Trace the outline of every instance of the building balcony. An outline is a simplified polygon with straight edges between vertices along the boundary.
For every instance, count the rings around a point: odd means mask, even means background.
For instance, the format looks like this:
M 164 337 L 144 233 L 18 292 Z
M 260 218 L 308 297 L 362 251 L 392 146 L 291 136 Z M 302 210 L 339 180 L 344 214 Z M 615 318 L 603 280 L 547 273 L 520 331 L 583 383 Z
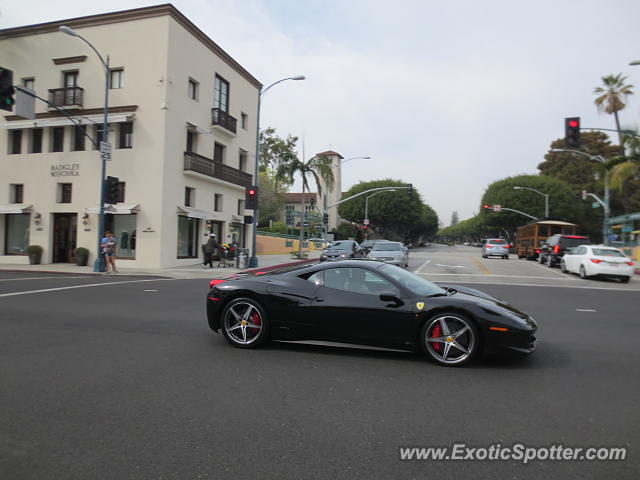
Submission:
M 53 105 L 59 107 L 81 107 L 83 104 L 83 95 L 84 89 L 77 86 L 70 87 L 66 87 L 54 89 L 49 89 L 49 102 Z
M 212 125 L 215 127 L 221 128 L 222 130 L 235 135 L 237 131 L 237 119 L 228 114 L 227 112 L 222 110 L 219 108 L 212 108 Z
M 192 152 L 184 152 L 184 171 L 191 171 L 246 188 L 250 187 L 252 183 L 252 175 L 222 163 Z

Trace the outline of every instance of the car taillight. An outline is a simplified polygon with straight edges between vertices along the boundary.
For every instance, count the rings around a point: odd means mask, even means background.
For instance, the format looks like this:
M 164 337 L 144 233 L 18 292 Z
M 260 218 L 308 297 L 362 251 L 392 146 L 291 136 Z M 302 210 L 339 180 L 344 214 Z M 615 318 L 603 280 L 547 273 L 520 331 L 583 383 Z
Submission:
M 226 280 L 222 279 L 214 279 L 210 281 L 210 289 L 219 284 L 224 282 Z
M 489 248 L 492 246 L 490 245 L 485 245 L 485 248 Z
M 553 251 L 554 253 L 558 254 L 560 250 L 560 248 L 559 244 L 558 244 L 554 246 Z
M 627 265 L 632 266 L 634 265 L 634 262 L 630 261 L 629 262 L 625 262 Z
M 540 249 L 536 249 L 535 252 L 536 253 L 538 254 L 542 251 Z
M 593 259 L 590 259 L 591 262 L 596 264 L 601 263 L 601 260 L 592 258 Z

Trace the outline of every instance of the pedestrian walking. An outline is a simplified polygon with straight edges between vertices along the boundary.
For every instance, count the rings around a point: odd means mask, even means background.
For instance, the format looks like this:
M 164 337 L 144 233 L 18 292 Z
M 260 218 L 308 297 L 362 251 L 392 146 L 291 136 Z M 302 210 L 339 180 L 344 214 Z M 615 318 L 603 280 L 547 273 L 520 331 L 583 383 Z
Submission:
M 104 237 L 101 242 L 102 252 L 104 256 L 105 260 L 106 268 L 106 274 L 113 273 L 118 273 L 115 262 L 115 256 L 117 252 L 117 240 L 110 231 L 106 231 Z
M 204 260 L 201 268 L 206 268 L 207 264 L 208 264 L 210 268 L 213 268 L 213 259 L 214 255 L 218 252 L 219 245 L 216 238 L 216 234 L 211 233 L 207 243 L 202 246 L 204 256 Z

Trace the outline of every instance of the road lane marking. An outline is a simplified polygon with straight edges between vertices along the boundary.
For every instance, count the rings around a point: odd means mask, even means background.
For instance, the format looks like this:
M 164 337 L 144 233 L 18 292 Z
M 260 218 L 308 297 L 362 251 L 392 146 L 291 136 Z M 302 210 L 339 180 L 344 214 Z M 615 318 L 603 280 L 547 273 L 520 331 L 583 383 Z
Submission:
M 577 308 L 576 311 L 581 312 L 595 312 L 598 310 L 592 309 L 583 309 Z
M 433 264 L 436 266 L 448 268 L 466 268 L 463 266 L 457 266 L 449 265 L 437 264 Z
M 475 257 L 471 257 L 472 259 L 483 273 L 486 277 L 488 275 L 492 275 L 492 274 L 488 269 L 479 259 Z
M 55 279 L 69 279 L 86 278 L 86 274 L 81 276 L 59 276 L 37 277 L 27 277 L 7 279 L 0 279 L 0 282 L 17 281 L 28 280 L 32 280 Z
M 160 290 L 154 289 L 145 289 L 144 292 L 157 292 Z
M 101 283 L 80 285 L 60 287 L 27 291 L 15 292 L 10 293 L 0 294 L 0 298 L 5 297 L 24 295 L 30 294 L 51 292 L 58 291 L 91 287 L 104 286 L 133 283 L 148 282 L 159 281 L 176 280 L 174 279 L 147 279 L 143 280 L 136 280 L 113 282 L 107 282 Z
M 547 266 L 536 262 L 534 265 L 536 265 L 540 268 L 542 268 L 549 272 L 554 274 L 555 275 L 562 277 L 566 275 L 568 274 L 566 274 L 561 272 L 561 270 L 557 271 L 553 268 L 551 268 Z
M 567 278 L 558 278 L 538 276 L 509 275 L 495 274 L 491 274 L 492 277 L 519 278 L 536 279 L 540 279 L 553 281 L 560 280 L 570 280 L 576 282 L 581 282 L 581 280 L 576 278 L 571 277 Z M 426 276 L 447 276 L 470 277 L 484 277 L 487 275 L 480 274 L 454 273 L 420 273 L 417 275 Z
M 427 266 L 431 261 L 430 259 L 428 260 L 427 260 L 419 267 L 414 272 L 414 273 L 419 274 L 423 268 Z
M 603 287 L 595 287 L 572 285 L 573 286 L 565 285 L 546 285 L 538 284 L 516 283 L 485 282 L 473 281 L 460 281 L 455 283 L 462 285 L 469 284 L 478 284 L 486 286 L 515 286 L 534 287 L 557 288 L 589 289 L 613 291 L 624 293 L 632 293 L 637 294 L 640 290 L 640 289 L 626 289 Z M 450 286 L 450 283 L 446 284 Z

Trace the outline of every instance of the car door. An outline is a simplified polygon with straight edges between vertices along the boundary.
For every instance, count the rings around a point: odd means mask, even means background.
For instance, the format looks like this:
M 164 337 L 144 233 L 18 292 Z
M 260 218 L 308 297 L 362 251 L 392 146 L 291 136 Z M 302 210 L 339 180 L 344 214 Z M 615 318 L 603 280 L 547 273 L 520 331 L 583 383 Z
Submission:
M 574 273 L 578 273 L 582 260 L 587 252 L 587 248 L 583 246 L 578 246 L 573 252 L 569 254 L 565 254 L 564 259 L 567 270 Z
M 325 269 L 323 285 L 319 288 L 312 303 L 314 323 L 322 337 L 331 341 L 368 344 L 372 345 L 403 346 L 410 344 L 413 313 L 412 304 L 393 283 L 374 272 L 365 268 L 345 267 L 337 267 Z M 380 300 L 380 296 L 382 292 L 394 294 L 400 300 L 397 302 Z

